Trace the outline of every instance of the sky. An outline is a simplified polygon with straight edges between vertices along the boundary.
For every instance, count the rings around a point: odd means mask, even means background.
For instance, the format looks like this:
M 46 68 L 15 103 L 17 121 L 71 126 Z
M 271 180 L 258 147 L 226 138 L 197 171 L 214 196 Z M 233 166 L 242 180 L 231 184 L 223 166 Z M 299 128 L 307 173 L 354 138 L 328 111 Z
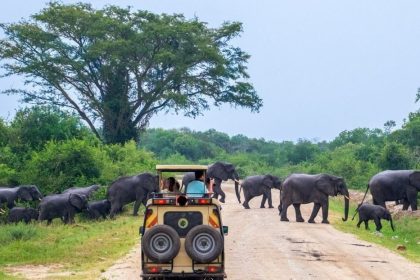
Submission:
M 305 139 L 316 141 L 330 141 L 343 131 L 360 127 L 381 128 L 386 121 L 394 120 L 399 128 L 408 114 L 420 108 L 420 103 L 415 104 L 415 97 L 420 84 L 420 1 L 357 0 L 347 1 L 325 0 L 292 0 L 288 1 L 272 0 L 249 1 L 241 0 L 190 0 L 96 1 L 63 1 L 64 3 L 87 2 L 98 8 L 111 4 L 159 13 L 182 13 L 188 18 L 197 17 L 212 27 L 217 27 L 226 21 L 239 21 L 243 23 L 243 34 L 231 42 L 251 55 L 248 65 L 250 81 L 265 104 L 258 114 L 245 109 L 236 109 L 226 105 L 219 108 L 214 107 L 193 119 L 169 113 L 156 116 L 150 121 L 150 127 L 173 128 L 188 127 L 193 130 L 202 131 L 212 128 L 230 135 L 242 134 L 249 137 L 277 141 Z M 0 22 L 12 23 L 26 18 L 44 8 L 46 1 L 30 0 L 2 1 L 0 8 Z M 15 112 L 26 104 L 19 104 L 18 97 L 0 95 L 0 117 L 11 120 Z M 16 77 L 0 79 L 0 90 L 23 87 L 22 80 Z

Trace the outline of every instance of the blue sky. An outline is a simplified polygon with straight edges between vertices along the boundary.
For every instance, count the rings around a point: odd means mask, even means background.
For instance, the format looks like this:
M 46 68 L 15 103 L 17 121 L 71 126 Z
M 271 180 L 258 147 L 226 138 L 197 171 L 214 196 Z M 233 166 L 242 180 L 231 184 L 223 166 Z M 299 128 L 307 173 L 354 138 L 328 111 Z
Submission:
M 420 105 L 414 103 L 417 90 L 420 86 L 420 1 L 329 1 L 325 0 L 289 1 L 241 1 L 233 0 L 225 1 L 213 0 L 105 1 L 62 1 L 66 3 L 89 2 L 99 9 L 107 4 L 143 9 L 158 13 L 183 13 L 188 19 L 195 16 L 215 28 L 225 21 L 241 21 L 245 29 L 242 36 L 233 42 L 251 55 L 248 66 L 251 82 L 264 102 L 264 106 L 258 115 L 243 109 L 236 109 L 226 106 L 203 112 L 203 116 L 192 119 L 170 114 L 157 116 L 151 120 L 150 127 L 176 128 L 188 127 L 194 130 L 205 130 L 212 128 L 233 135 L 237 134 L 277 141 L 290 140 L 295 141 L 300 138 L 312 140 L 331 140 L 341 132 L 359 127 L 382 128 L 386 121 L 394 119 L 399 127 L 409 113 L 418 109 Z M 37 0 L 2 1 L 0 8 L 0 22 L 15 22 L 37 12 L 45 6 L 46 1 Z M 18 103 L 18 98 L 0 95 L 0 117 L 10 120 L 17 109 L 23 105 Z M 0 79 L 0 89 L 23 86 L 19 78 Z

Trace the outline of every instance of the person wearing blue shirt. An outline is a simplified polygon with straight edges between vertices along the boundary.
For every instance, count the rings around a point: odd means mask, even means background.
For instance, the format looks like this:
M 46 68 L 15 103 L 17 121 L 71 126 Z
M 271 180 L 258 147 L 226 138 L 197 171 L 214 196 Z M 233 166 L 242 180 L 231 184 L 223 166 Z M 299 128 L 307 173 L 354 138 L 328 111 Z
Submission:
M 207 194 L 207 189 L 204 183 L 204 171 L 200 170 L 196 171 L 195 172 L 195 180 L 194 180 L 187 184 L 186 192 L 189 197 L 203 197 L 206 192 Z

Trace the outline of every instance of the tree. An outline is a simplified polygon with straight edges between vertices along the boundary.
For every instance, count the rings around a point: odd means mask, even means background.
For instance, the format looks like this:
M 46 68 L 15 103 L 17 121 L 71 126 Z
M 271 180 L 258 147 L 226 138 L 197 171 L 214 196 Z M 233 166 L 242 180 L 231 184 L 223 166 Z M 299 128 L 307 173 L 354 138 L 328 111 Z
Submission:
M 75 110 L 97 136 L 109 143 L 121 143 L 138 136 L 138 129 L 146 127 L 154 114 L 171 111 L 194 117 L 213 106 L 217 107 L 225 103 L 258 112 L 263 103 L 249 82 L 246 64 L 250 56 L 237 47 L 230 45 L 230 41 L 242 32 L 242 24 L 237 22 L 225 22 L 218 28 L 211 28 L 196 18 L 188 20 L 181 15 L 154 14 L 146 11 L 137 11 L 111 6 L 98 10 L 93 9 L 90 4 L 81 3 L 68 5 L 53 2 L 29 20 L 11 24 L 0 24 L 6 36 L 0 42 L 0 58 L 6 76 L 21 75 L 32 89 L 9 89 L 3 93 L 21 95 L 24 101 L 37 104 L 53 104 Z M 94 126 L 98 122 L 102 125 L 102 131 Z
M 53 140 L 58 141 L 76 138 L 81 139 L 90 135 L 92 136 L 88 128 L 85 127 L 77 116 L 61 111 L 57 108 L 53 107 L 33 106 L 35 107 L 22 109 L 18 111 L 10 125 L 11 134 L 10 146 L 15 149 L 22 149 L 18 146 L 25 146 L 24 150 L 40 150 L 48 141 Z
M 412 160 L 410 156 L 410 153 L 407 147 L 399 143 L 391 142 L 385 145 L 382 152 L 381 157 L 379 161 L 379 166 L 384 169 L 398 170 L 399 169 L 410 169 Z

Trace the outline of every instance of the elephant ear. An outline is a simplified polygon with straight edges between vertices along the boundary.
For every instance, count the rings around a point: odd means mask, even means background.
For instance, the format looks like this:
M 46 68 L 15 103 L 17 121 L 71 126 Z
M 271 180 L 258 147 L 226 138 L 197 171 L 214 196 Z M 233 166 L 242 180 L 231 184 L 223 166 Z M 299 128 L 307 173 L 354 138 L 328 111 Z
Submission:
M 264 184 L 262 185 L 268 186 L 266 187 L 273 188 L 274 186 L 273 181 L 273 177 L 270 175 L 265 175 L 262 183 Z
M 413 173 L 411 173 L 409 177 L 409 181 L 410 185 L 414 186 L 418 189 L 420 189 L 420 171 L 413 171 Z
M 31 187 L 30 185 L 30 190 L 32 197 L 32 199 L 37 200 L 42 198 L 43 196 L 41 192 L 39 190 L 37 186 L 33 185 Z
M 207 176 L 211 178 L 217 178 L 222 180 L 225 181 L 230 178 L 226 167 L 224 163 L 218 162 L 215 163 L 209 166 L 207 173 Z
M 86 199 L 84 195 L 76 194 L 70 194 L 69 199 L 69 203 L 74 207 L 79 210 L 81 210 L 85 207 L 86 203 Z
M 17 192 L 17 194 L 20 200 L 21 199 L 27 201 L 32 200 L 32 196 L 30 190 L 27 186 L 21 186 Z
M 316 182 L 316 188 L 321 192 L 330 196 L 334 196 L 337 194 L 336 189 L 337 191 L 336 183 L 328 176 L 321 176 Z

